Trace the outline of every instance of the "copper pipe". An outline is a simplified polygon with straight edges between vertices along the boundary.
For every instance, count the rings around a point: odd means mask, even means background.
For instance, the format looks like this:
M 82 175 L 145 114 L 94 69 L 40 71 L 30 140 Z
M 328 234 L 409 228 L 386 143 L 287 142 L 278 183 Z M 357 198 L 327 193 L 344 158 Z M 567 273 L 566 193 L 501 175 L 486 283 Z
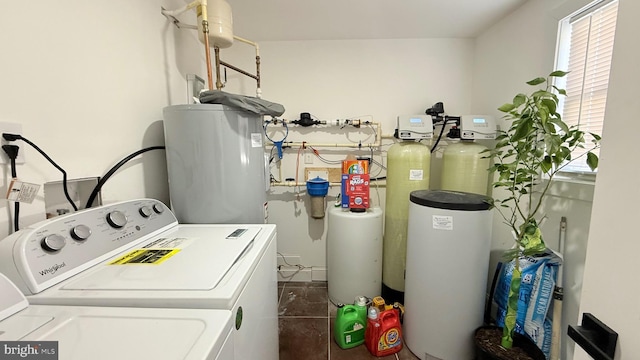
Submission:
M 209 36 L 208 21 L 203 19 L 202 23 L 203 27 L 204 44 L 205 48 L 205 53 L 207 68 L 208 83 L 209 89 L 212 89 L 213 81 L 212 75 L 211 58 L 209 42 Z M 207 11 L 204 8 L 203 11 Z
M 257 82 L 257 87 L 259 90 L 261 86 L 260 69 L 260 56 L 257 55 L 256 58 L 256 78 L 255 78 Z
M 214 49 L 215 54 L 216 70 L 216 88 L 217 90 L 221 90 L 223 86 L 223 84 L 221 80 L 220 79 L 220 67 L 221 63 L 220 58 L 220 51 L 219 47 L 215 46 Z
M 252 74 L 237 67 L 223 61 L 220 61 L 220 64 L 231 69 L 236 71 L 242 74 L 257 80 L 259 79 L 258 76 Z

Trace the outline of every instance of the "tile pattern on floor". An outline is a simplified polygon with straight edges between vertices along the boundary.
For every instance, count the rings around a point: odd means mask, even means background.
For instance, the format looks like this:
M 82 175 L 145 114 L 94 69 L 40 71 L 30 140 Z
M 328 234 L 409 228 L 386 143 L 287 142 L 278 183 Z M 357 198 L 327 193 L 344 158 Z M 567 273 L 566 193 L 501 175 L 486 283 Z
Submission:
M 349 349 L 341 349 L 333 338 L 333 330 L 336 314 L 336 307 L 328 300 L 327 282 L 280 282 L 278 286 L 279 302 L 279 334 L 280 360 L 355 360 L 378 359 L 396 359 L 395 355 L 383 357 L 376 357 L 370 354 L 364 345 Z M 411 353 L 408 348 L 404 347 L 397 355 L 399 360 L 414 360 L 418 358 Z

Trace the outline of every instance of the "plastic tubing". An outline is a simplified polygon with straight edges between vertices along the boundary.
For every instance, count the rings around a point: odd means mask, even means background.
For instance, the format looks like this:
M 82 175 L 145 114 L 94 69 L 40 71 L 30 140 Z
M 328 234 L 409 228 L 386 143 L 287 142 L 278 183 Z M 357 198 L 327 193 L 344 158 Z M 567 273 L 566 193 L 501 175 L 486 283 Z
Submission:
M 237 41 L 243 42 L 250 45 L 254 46 L 256 50 L 256 56 L 259 57 L 259 45 L 256 43 L 252 41 L 234 35 L 234 39 L 239 40 Z
M 166 15 L 175 16 L 179 15 L 197 6 L 201 3 L 201 0 L 196 0 L 182 7 L 175 10 L 163 10 L 162 13 Z
M 234 39 L 244 43 L 255 47 L 256 57 L 256 75 L 254 76 L 239 69 L 234 67 L 230 66 L 230 64 L 225 64 L 225 66 L 230 67 L 235 70 L 242 73 L 247 76 L 255 78 L 257 83 L 256 92 L 256 97 L 260 99 L 262 94 L 261 87 L 261 83 L 260 62 L 259 45 L 256 43 L 247 39 L 234 35 Z

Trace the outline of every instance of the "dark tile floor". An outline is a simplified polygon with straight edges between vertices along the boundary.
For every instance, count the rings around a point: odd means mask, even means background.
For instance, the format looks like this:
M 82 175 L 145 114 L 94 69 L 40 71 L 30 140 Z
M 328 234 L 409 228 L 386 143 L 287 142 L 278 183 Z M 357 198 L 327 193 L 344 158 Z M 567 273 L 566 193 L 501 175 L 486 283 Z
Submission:
M 333 329 L 336 313 L 336 307 L 328 300 L 327 282 L 280 282 L 278 286 L 279 300 L 279 334 L 280 360 L 353 360 L 376 359 L 395 359 L 408 360 L 418 359 L 405 346 L 399 353 L 383 357 L 376 357 L 370 354 L 364 345 L 350 349 L 344 350 L 338 346 L 333 338 Z

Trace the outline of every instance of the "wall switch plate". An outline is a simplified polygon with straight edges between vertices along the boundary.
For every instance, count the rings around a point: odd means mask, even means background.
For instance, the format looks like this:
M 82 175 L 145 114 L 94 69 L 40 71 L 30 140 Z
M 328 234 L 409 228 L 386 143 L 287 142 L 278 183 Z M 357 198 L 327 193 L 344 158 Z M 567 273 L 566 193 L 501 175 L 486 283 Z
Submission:
M 7 141 L 0 136 L 1 141 L 0 142 L 1 145 L 6 145 L 11 144 L 19 146 L 18 155 L 16 159 L 16 164 L 25 164 L 25 151 L 27 144 L 22 141 Z M 22 135 L 22 125 L 18 123 L 0 122 L 0 135 L 3 133 L 7 133 L 18 134 Z M 10 160 L 4 150 L 0 150 L 0 164 L 9 164 Z

